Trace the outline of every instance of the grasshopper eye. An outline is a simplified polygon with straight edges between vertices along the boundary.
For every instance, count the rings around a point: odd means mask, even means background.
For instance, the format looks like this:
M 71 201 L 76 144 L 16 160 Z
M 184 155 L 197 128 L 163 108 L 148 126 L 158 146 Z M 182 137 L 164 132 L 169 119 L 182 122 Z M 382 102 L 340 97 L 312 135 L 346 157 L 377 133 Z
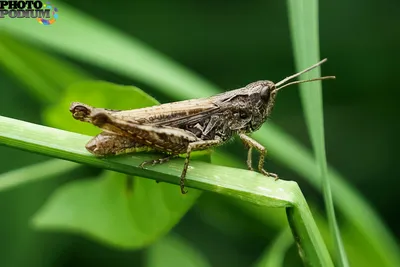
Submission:
M 262 99 L 266 102 L 268 102 L 268 101 L 270 97 L 270 93 L 272 89 L 271 87 L 267 86 L 265 87 L 261 90 L 261 94 L 260 94 Z

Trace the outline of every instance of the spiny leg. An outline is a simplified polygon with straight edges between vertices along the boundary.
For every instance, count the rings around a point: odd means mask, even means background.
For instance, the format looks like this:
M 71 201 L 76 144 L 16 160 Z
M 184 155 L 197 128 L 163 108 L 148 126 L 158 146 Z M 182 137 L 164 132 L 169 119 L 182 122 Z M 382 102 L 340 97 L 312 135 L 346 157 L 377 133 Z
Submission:
M 248 136 L 242 133 L 238 135 L 241 139 L 245 144 L 245 145 L 249 147 L 247 163 L 249 168 L 249 161 L 251 165 L 251 150 L 253 147 L 257 150 L 259 151 L 260 155 L 258 165 L 258 170 L 263 174 L 267 176 L 274 177 L 276 181 L 278 179 L 278 175 L 274 173 L 270 173 L 265 170 L 264 169 L 264 161 L 266 153 L 266 149 L 260 144 L 256 141 Z
M 253 167 L 252 166 L 252 146 L 251 146 L 242 139 L 242 141 L 245 146 L 248 150 L 247 158 L 246 163 L 249 170 L 254 171 Z
M 206 149 L 213 146 L 218 146 L 216 145 L 223 143 L 219 140 L 210 140 L 206 141 L 200 141 L 194 142 L 189 144 L 187 148 L 186 156 L 183 169 L 181 174 L 180 181 L 181 194 L 185 194 L 189 191 L 184 190 L 185 183 L 185 179 L 190 160 L 190 155 L 192 151 Z
M 169 156 L 165 156 L 167 157 L 151 160 L 145 161 L 140 164 L 139 167 L 142 168 L 144 168 L 146 164 L 147 165 L 151 164 L 153 166 L 157 164 L 162 164 L 169 161 L 170 159 L 178 157 L 180 155 L 167 155 Z
M 153 160 L 146 161 L 142 162 L 139 166 L 140 168 L 144 168 L 146 164 L 147 165 L 151 164 L 153 166 L 157 164 L 162 164 L 167 162 L 171 159 L 178 157 L 180 155 L 170 155 L 166 157 Z M 156 179 L 156 183 L 159 183 L 158 179 L 157 181 Z
M 247 161 L 246 161 L 248 169 L 252 171 L 254 171 L 254 170 L 252 166 L 252 147 L 250 146 L 248 146 L 248 150 Z

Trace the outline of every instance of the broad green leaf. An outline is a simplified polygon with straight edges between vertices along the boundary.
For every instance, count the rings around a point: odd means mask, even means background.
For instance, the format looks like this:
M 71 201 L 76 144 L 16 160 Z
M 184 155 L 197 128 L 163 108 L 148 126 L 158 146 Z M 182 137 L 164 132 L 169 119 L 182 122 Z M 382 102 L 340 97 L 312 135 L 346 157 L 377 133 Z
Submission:
M 37 228 L 48 230 L 60 230 L 87 235 L 94 239 L 107 244 L 126 249 L 140 248 L 148 245 L 170 230 L 181 218 L 192 205 L 199 195 L 195 190 L 191 190 L 191 195 L 180 195 L 177 186 L 164 183 L 157 183 L 150 180 L 137 177 L 133 177 L 133 185 L 127 182 L 131 178 L 119 173 L 107 171 L 100 177 L 89 180 L 72 182 L 58 189 L 34 217 L 33 222 Z
M 146 266 L 151 267 L 173 267 L 177 266 L 194 267 L 204 267 L 211 266 L 205 257 L 190 244 L 177 235 L 170 234 L 161 239 L 149 248 L 147 255 L 147 261 Z

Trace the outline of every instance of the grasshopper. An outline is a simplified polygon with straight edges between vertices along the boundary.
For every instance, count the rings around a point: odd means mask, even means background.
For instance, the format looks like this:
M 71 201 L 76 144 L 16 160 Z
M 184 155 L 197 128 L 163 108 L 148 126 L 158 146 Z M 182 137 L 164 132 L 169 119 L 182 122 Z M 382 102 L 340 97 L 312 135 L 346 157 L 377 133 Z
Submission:
M 287 82 L 317 67 L 326 61 L 325 59 L 302 71 L 288 77 L 276 83 L 266 80 L 253 82 L 244 87 L 205 98 L 188 100 L 158 105 L 150 107 L 130 110 L 115 110 L 92 107 L 83 103 L 75 102 L 71 104 L 70 111 L 75 119 L 93 124 L 104 130 L 86 144 L 86 150 L 97 156 L 103 156 L 152 151 L 163 153 L 167 155 L 163 158 L 142 162 L 140 166 L 160 164 L 186 153 L 186 157 L 180 179 L 180 187 L 182 194 L 188 193 L 185 189 L 185 179 L 190 160 L 191 151 L 202 150 L 222 145 L 236 135 L 241 139 L 248 150 L 247 159 L 247 166 L 249 170 L 254 170 L 252 166 L 252 148 L 256 149 L 260 154 L 258 162 L 258 169 L 262 174 L 278 179 L 276 174 L 268 172 L 264 169 L 264 160 L 267 151 L 262 145 L 248 135 L 260 128 L 270 115 L 274 106 L 276 96 L 279 90 L 289 85 L 327 79 L 334 79 L 334 76 L 326 76 L 307 80 Z

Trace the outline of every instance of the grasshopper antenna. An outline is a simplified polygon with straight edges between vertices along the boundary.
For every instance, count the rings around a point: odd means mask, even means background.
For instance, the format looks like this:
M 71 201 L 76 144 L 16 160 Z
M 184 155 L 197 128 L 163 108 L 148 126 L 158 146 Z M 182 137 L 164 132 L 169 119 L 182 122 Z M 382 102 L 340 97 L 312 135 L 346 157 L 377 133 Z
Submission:
M 292 82 L 285 84 L 284 85 L 280 87 L 275 89 L 274 91 L 277 91 L 288 86 L 295 84 L 299 84 L 309 82 L 323 80 L 330 79 L 334 79 L 337 77 L 335 76 L 323 76 L 325 77 L 321 77 L 312 79 L 297 81 Z
M 328 60 L 325 58 L 319 62 L 297 73 L 287 77 L 279 82 L 275 84 L 276 88 L 275 90 L 277 91 L 285 87 L 290 85 L 302 83 L 315 81 L 329 79 L 334 79 L 337 77 L 333 76 L 328 76 L 322 77 L 306 80 L 292 82 L 285 84 L 287 82 L 292 79 L 297 77 L 319 66 Z

